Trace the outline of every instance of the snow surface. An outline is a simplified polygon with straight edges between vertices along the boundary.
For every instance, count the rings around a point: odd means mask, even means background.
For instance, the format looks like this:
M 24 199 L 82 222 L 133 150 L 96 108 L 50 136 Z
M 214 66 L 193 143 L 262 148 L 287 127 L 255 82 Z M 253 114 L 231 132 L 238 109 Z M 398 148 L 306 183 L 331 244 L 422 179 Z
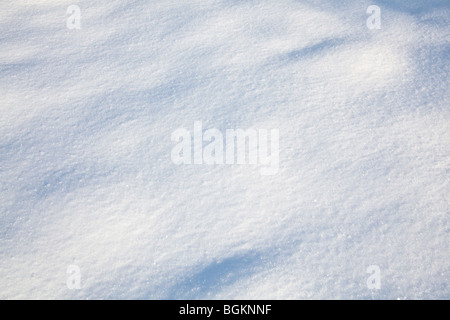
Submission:
M 450 4 L 449 0 L 417 1 L 384 0 L 224 1 L 126 1 L 4 0 L 0 1 L 0 299 L 336 299 L 450 299 L 449 281 L 450 119 L 449 71 L 450 67 Z M 280 130 L 280 168 L 276 175 L 262 176 L 258 165 L 175 165 L 171 159 L 171 133 L 180 127 L 193 131 L 194 121 L 202 121 L 204 129 L 264 128 Z M 67 6 L 75 4 L 81 8 L 81 30 L 67 29 Z M 366 25 L 368 5 L 381 7 L 381 30 L 369 30 Z M 373 264 L 380 267 L 381 289 L 369 289 L 367 268 Z M 72 291 L 66 284 L 72 264 L 80 268 L 81 289 Z

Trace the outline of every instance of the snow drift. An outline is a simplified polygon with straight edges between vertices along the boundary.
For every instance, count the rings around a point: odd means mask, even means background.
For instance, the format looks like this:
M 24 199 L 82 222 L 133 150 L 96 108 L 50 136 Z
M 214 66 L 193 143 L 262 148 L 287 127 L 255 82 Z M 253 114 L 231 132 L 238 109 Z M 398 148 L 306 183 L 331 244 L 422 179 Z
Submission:
M 450 104 L 448 80 L 449 64 L 449 1 L 312 1 L 85 1 L 17 0 L 0 3 L 0 299 L 206 299 L 336 299 L 449 299 Z M 171 159 L 172 133 L 180 127 L 193 131 L 195 121 L 202 121 L 204 130 L 215 128 L 219 130 L 256 128 L 279 130 L 279 169 L 276 175 L 262 176 L 258 165 L 175 165 Z M 81 30 L 67 28 L 67 8 L 74 4 L 80 7 Z M 366 24 L 370 4 L 381 8 L 381 29 L 370 30 Z M 368 288 L 369 266 L 380 267 L 380 289 Z M 69 288 L 71 270 L 79 271 L 80 288 Z

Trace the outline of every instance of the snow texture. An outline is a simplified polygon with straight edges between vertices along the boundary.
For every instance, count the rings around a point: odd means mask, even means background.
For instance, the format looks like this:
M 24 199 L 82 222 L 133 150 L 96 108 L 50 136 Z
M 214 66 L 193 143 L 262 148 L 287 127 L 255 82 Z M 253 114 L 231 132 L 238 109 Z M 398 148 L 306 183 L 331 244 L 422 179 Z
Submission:
M 450 4 L 449 0 L 418 1 L 394 0 L 171 1 L 1 0 L 0 11 L 0 299 L 449 299 L 450 117 L 449 73 L 450 65 Z M 202 121 L 204 129 L 279 129 L 279 172 L 274 175 L 260 175 L 260 165 L 175 165 L 171 159 L 171 133 L 181 127 L 193 132 L 194 121 Z M 69 5 L 80 7 L 81 29 L 67 28 Z M 368 29 L 369 5 L 381 8 L 381 29 Z M 380 289 L 368 287 L 369 266 L 380 267 Z M 70 287 L 72 265 L 80 269 L 80 289 Z

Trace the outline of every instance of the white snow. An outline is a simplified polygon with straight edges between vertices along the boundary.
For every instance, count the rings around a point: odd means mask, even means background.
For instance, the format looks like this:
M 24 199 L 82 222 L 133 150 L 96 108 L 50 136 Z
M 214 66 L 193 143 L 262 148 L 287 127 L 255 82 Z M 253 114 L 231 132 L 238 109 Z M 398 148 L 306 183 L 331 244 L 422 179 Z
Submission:
M 105 1 L 2 0 L 0 10 L 0 299 L 399 299 L 449 299 L 450 101 L 449 87 L 450 51 L 450 5 L 447 0 L 421 1 L 362 0 L 202 1 Z M 279 129 L 280 164 L 277 175 L 262 176 L 259 165 L 175 165 L 171 159 L 171 133 L 182 127 L 193 132 L 194 121 L 202 121 L 204 129 Z M 369 30 L 366 24 L 370 4 L 381 8 L 381 30 Z M 79 5 L 81 14 L 81 30 L 67 29 L 68 6 Z M 368 266 L 380 266 L 380 290 L 367 288 Z M 80 267 L 80 290 L 67 287 L 69 266 Z

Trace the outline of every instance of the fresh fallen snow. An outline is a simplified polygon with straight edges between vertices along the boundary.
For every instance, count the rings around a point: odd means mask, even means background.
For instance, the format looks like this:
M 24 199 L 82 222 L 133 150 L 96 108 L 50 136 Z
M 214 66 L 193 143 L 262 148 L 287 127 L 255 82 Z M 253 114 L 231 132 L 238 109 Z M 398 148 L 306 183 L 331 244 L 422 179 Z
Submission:
M 352 1 L 311 0 L 297 1 L 87 1 L 20 0 L 0 2 L 0 298 L 124 299 L 298 299 L 309 298 L 332 299 L 449 299 L 450 101 L 449 87 L 450 51 L 450 5 L 448 1 Z M 193 132 L 194 121 L 202 121 L 204 129 L 279 129 L 280 159 L 278 174 L 262 176 L 258 165 L 175 165 L 171 159 L 171 133 L 181 127 Z M 81 8 L 81 31 L 66 28 L 68 6 L 75 4 Z M 368 5 L 381 7 L 381 30 L 369 30 L 366 25 Z M 67 285 L 69 265 L 80 267 L 81 289 L 70 290 Z M 379 266 L 381 289 L 368 289 L 368 266 Z

